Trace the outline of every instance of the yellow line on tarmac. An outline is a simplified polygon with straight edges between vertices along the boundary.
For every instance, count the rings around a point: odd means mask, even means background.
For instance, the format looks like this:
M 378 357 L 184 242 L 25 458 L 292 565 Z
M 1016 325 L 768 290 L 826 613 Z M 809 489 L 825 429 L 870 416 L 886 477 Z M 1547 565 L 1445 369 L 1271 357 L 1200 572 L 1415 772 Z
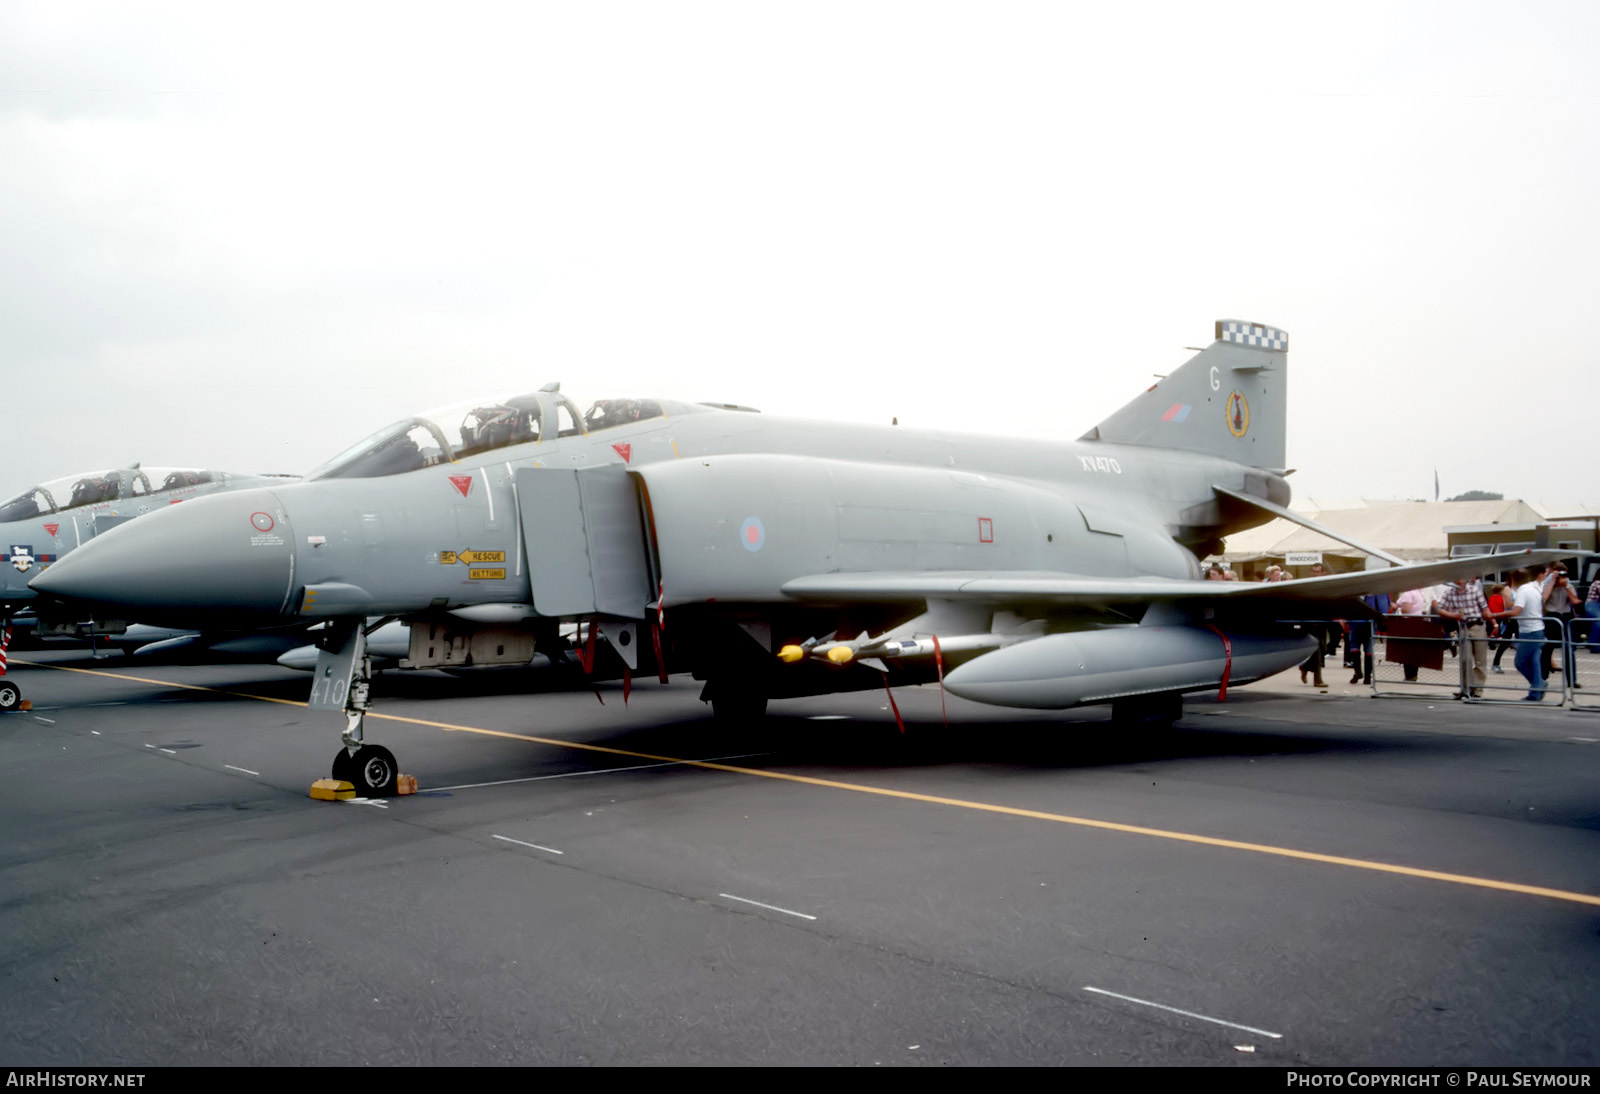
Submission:
M 84 669 L 67 666 L 18 660 L 13 658 L 11 663 L 16 664 L 105 677 L 153 685 L 213 693 L 293 706 L 306 707 L 307 703 L 298 701 L 223 690 L 204 686 L 165 681 L 99 670 Z
M 438 729 L 527 742 L 636 759 L 642 759 L 853 792 L 1216 847 L 1547 898 L 1600 907 L 1600 896 L 1563 890 L 1247 842 L 906 791 L 767 770 L 647 753 L 638 751 L 369 711 L 368 717 Z M 107 672 L 52 665 L 40 666 L 149 684 L 196 690 L 303 707 L 307 703 Z M 13 661 L 17 665 L 38 663 Z

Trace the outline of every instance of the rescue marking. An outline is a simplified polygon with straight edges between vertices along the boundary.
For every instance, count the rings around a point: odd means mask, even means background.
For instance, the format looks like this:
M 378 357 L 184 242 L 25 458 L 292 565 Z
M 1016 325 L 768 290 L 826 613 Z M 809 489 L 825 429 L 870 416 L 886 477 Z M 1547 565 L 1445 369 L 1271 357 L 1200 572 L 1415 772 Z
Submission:
M 60 526 L 59 523 L 51 523 L 43 525 L 43 527 L 52 538 L 56 538 Z
M 368 710 L 367 718 L 590 752 L 703 768 L 709 770 L 958 808 L 1272 856 L 1546 898 L 1600 907 L 1600 896 L 1585 893 L 1276 846 L 1020 808 L 768 770 L 649 753 L 600 745 L 442 722 Z M 304 708 L 307 702 L 55 664 L 19 661 L 32 667 L 46 668 L 167 687 L 173 687 Z
M 1084 991 L 1106 996 L 1141 1005 L 1147 1006 L 1192 1018 L 1258 1034 L 1273 1039 L 1282 1039 L 1282 1034 L 1207 1016 L 1197 1013 L 1085 985 Z
M 517 845 L 551 853 L 557 855 L 564 855 L 564 852 L 556 849 L 532 843 L 525 842 L 501 835 L 497 834 L 493 834 L 493 838 Z
M 800 918 L 813 921 L 817 920 L 817 916 L 790 910 L 726 893 L 720 893 L 719 896 L 728 899 L 741 902 L 765 909 Z
M 225 764 L 224 767 L 228 769 L 244 773 L 253 776 L 259 776 L 259 772 L 232 765 Z
M 449 481 L 458 493 L 464 498 L 469 497 L 474 479 L 472 475 L 452 475 L 448 477 Z
M 259 511 L 251 514 L 250 523 L 259 532 L 266 533 L 272 531 L 275 525 L 275 521 L 271 514 Z

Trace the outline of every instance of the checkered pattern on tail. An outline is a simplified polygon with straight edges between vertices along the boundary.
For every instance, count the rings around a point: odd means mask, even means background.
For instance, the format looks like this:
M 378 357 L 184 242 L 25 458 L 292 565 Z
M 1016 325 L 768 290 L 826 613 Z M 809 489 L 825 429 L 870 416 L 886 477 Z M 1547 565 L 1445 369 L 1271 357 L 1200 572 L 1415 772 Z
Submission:
M 1217 341 L 1230 342 L 1270 350 L 1287 351 L 1288 334 L 1284 331 L 1247 321 L 1233 320 L 1217 320 L 1215 337 Z

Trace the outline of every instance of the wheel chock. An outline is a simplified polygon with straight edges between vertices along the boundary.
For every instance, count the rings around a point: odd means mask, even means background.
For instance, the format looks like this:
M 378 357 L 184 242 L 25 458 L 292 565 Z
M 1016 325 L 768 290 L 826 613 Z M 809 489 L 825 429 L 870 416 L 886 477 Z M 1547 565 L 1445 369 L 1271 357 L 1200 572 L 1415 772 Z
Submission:
M 347 800 L 355 798 L 356 794 L 353 784 L 347 781 L 328 778 L 318 780 L 311 785 L 310 792 L 310 797 L 317 800 Z
M 418 787 L 416 777 L 408 775 L 401 774 L 396 777 L 396 796 L 402 796 L 416 794 Z
M 32 708 L 31 700 L 24 699 L 19 702 L 19 711 L 30 711 Z

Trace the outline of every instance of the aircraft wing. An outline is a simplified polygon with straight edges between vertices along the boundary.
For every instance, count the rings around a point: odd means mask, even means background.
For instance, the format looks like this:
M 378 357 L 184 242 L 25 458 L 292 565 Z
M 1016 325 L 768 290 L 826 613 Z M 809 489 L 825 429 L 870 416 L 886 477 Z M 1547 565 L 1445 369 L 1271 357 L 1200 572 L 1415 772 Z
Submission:
M 1450 560 L 1271 583 L 1180 580 L 1151 577 L 1092 577 L 1045 571 L 1010 572 L 993 571 L 865 572 L 812 575 L 785 582 L 781 591 L 794 599 L 838 603 L 962 600 L 993 603 L 1046 602 L 1067 606 L 1108 606 L 1158 601 L 1201 600 L 1253 603 L 1327 601 L 1384 593 L 1392 594 L 1450 581 L 1459 576 L 1480 577 L 1488 568 L 1508 569 L 1573 557 L 1574 551 L 1545 549 Z

